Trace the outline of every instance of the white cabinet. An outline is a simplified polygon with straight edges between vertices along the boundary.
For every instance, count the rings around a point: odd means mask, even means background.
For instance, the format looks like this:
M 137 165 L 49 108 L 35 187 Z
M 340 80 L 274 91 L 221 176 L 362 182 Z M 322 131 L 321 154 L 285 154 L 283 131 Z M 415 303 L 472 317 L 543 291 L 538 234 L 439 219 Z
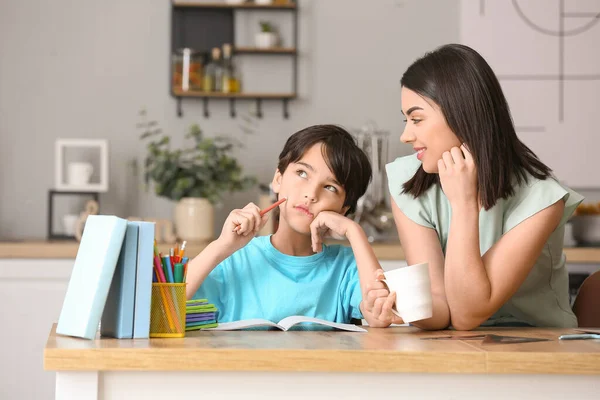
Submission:
M 0 259 L 0 399 L 41 400 L 54 400 L 55 373 L 43 371 L 43 350 L 51 327 L 58 319 L 74 261 L 73 259 L 54 260 L 32 259 Z

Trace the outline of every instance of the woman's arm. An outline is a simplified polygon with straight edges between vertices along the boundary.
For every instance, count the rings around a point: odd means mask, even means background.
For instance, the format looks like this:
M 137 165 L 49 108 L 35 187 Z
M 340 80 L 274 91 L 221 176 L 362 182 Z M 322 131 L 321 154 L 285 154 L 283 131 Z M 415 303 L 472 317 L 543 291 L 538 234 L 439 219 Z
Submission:
M 445 288 L 453 327 L 460 330 L 469 330 L 477 327 L 492 316 L 514 294 L 524 281 L 533 267 L 542 250 L 544 245 L 561 220 L 564 210 L 564 201 L 559 201 L 522 222 L 507 233 L 481 257 L 479 245 L 479 209 L 476 201 L 469 205 L 452 204 L 452 216 L 448 241 L 446 249 L 445 274 Z
M 464 145 L 459 148 L 455 147 L 444 153 L 438 163 L 438 171 L 442 188 L 450 203 L 452 210 L 448 242 L 446 246 L 445 275 L 445 288 L 453 327 L 460 330 L 469 330 L 475 328 L 488 319 L 516 292 L 528 275 L 540 254 L 544 245 L 561 220 L 564 209 L 564 201 L 559 201 L 525 220 L 509 231 L 482 256 L 480 252 L 479 233 L 479 205 L 477 179 L 477 169 L 473 156 Z
M 412 265 L 424 262 L 428 262 L 431 285 L 433 305 L 433 314 L 431 318 L 410 323 L 422 329 L 434 330 L 447 328 L 450 323 L 450 313 L 446 297 L 444 281 L 444 258 L 438 236 L 435 230 L 418 224 L 407 217 L 399 208 L 393 199 L 392 202 L 392 210 L 403 250 L 408 264 Z

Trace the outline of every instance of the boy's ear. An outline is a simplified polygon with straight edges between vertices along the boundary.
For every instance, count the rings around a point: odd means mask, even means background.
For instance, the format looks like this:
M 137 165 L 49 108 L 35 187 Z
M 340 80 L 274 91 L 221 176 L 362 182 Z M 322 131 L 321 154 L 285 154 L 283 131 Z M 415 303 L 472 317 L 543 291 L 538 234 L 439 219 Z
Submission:
M 276 171 L 273 178 L 272 184 L 272 188 L 273 192 L 279 194 L 281 185 L 282 175 L 278 168 Z
M 343 207 L 341 211 L 341 215 L 346 216 L 348 211 L 350 208 L 350 206 L 347 206 Z

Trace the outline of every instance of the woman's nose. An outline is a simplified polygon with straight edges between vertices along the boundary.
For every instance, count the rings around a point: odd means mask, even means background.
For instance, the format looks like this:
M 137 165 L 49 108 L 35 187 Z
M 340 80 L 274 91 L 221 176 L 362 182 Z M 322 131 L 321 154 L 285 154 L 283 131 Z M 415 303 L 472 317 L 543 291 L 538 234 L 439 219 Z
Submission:
M 400 137 L 400 141 L 404 143 L 410 143 L 415 141 L 415 137 L 414 133 L 411 132 L 410 128 L 407 123 L 403 132 Z

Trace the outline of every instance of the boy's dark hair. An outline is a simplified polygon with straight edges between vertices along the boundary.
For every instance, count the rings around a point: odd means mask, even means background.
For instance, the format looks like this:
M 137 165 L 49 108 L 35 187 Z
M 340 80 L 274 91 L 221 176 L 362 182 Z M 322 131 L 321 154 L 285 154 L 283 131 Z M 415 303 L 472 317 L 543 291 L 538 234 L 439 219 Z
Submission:
M 499 199 L 514 195 L 514 184 L 526 183 L 528 173 L 542 181 L 551 175 L 551 169 L 541 162 L 533 152 L 517 137 L 508 105 L 498 80 L 490 66 L 481 55 L 467 46 L 456 44 L 448 44 L 426 54 L 411 65 L 401 78 L 401 85 L 422 96 L 433 100 L 440 108 L 450 129 L 469 150 L 473 156 L 478 174 L 478 187 L 483 207 L 487 210 L 494 206 Z M 439 184 L 439 175 L 426 173 L 421 166 L 413 177 L 403 185 L 403 191 L 417 197 L 422 194 L 434 184 Z
M 282 175 L 290 163 L 300 160 L 307 150 L 317 143 L 323 143 L 322 151 L 324 160 L 346 192 L 344 206 L 349 206 L 346 216 L 354 212 L 359 198 L 364 195 L 371 179 L 372 171 L 370 162 L 363 150 L 359 148 L 355 140 L 349 132 L 342 128 L 334 125 L 314 125 L 298 131 L 288 138 L 280 155 L 277 168 Z

